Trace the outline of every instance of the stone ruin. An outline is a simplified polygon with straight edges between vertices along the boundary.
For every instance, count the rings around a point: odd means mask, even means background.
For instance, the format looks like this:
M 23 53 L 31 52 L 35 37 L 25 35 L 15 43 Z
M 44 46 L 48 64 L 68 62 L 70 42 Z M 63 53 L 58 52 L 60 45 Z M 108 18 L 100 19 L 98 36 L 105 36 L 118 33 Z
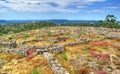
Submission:
M 55 53 L 59 53 L 64 51 L 64 46 L 60 46 L 46 47 L 38 47 L 34 46 L 30 47 L 29 46 L 27 47 L 20 48 L 18 49 L 14 49 L 4 48 L 0 48 L 0 52 L 6 52 L 12 54 L 21 54 L 25 56 L 27 56 L 27 51 L 31 49 L 34 50 L 39 54 L 43 53 L 44 52 L 48 52 L 49 51 Z
M 63 65 L 59 64 L 59 62 L 53 58 L 53 56 L 49 53 L 47 52 L 56 53 L 61 53 L 65 50 L 65 46 L 71 46 L 81 43 L 85 43 L 88 41 L 81 41 L 77 43 L 72 43 L 65 45 L 60 45 L 56 44 L 49 46 L 38 47 L 36 46 L 23 46 L 24 43 L 29 42 L 31 41 L 28 41 L 24 42 L 26 41 L 19 43 L 18 45 L 18 49 L 12 48 L 14 47 L 9 48 L 5 47 L 6 48 L 0 48 L 0 52 L 6 52 L 12 54 L 20 54 L 21 56 L 21 54 L 25 56 L 29 55 L 27 54 L 28 50 L 32 50 L 30 49 L 35 50 L 36 53 L 37 51 L 37 54 L 44 54 L 44 55 L 49 62 L 51 66 L 51 67 L 55 74 L 70 74 L 61 66 Z M 12 42 L 14 43 L 11 43 L 11 45 L 15 45 L 13 44 L 17 45 L 16 42 Z M 3 63 L 0 63 L 0 66 L 3 66 Z M 35 41 L 37 40 L 32 40 Z
M 46 52 L 44 52 L 44 55 L 49 62 L 53 71 L 54 71 L 54 74 L 69 74 L 66 69 L 63 68 L 61 64 L 60 65 L 58 61 L 54 59 L 52 55 Z
M 120 38 L 120 34 L 109 34 L 109 33 L 105 36 L 108 38 Z
M 65 46 L 73 46 L 77 44 L 83 43 L 87 43 L 91 41 L 87 40 L 81 40 L 80 42 L 76 42 L 63 45 L 59 45 L 57 44 L 49 46 L 38 47 L 36 46 L 24 46 L 25 43 L 30 42 L 34 42 L 45 41 L 43 40 L 31 40 L 25 41 L 18 43 L 18 45 L 17 44 L 15 40 L 13 41 L 8 42 L 10 43 L 1 42 L 0 45 L 0 52 L 5 52 L 13 54 L 21 54 L 25 56 L 29 55 L 27 53 L 27 51 L 31 49 L 36 51 L 38 55 L 39 54 L 44 54 L 45 57 L 49 62 L 51 66 L 51 67 L 55 74 L 69 74 L 62 66 L 57 60 L 55 60 L 53 56 L 49 53 L 48 52 L 56 53 L 60 53 L 64 51 L 65 50 Z M 82 28 L 78 29 L 77 27 L 76 32 L 77 33 L 85 32 L 85 31 L 90 33 L 91 32 L 95 32 L 95 33 L 103 35 L 109 38 L 120 38 L 120 34 L 118 34 L 116 33 L 117 34 L 110 33 L 114 31 L 115 32 L 120 32 L 120 30 L 114 29 L 98 28 L 93 28 L 95 29 L 91 28 Z M 48 41 L 56 41 L 63 40 L 66 38 L 49 38 Z M 0 68 L 3 64 L 4 63 L 0 61 Z M 64 34 L 65 30 L 64 29 L 63 31 L 64 27 L 62 30 L 61 34 L 63 32 Z M 13 48 L 16 47 L 17 45 L 18 47 L 18 49 Z M 78 62 L 80 61 L 79 59 Z M 52 33 L 51 35 L 53 35 Z M 115 74 L 114 72 L 113 74 Z
M 10 43 L 2 42 L 0 44 L 0 48 L 6 48 L 4 47 L 9 48 L 13 48 L 17 46 L 15 45 L 17 45 L 15 40 L 13 41 L 8 42 Z

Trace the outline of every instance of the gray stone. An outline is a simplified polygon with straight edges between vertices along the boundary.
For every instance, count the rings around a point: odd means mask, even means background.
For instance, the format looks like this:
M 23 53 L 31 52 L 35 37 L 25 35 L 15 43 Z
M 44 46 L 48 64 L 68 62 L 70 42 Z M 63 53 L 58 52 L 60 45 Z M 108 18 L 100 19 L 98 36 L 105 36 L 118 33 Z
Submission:
M 54 74 L 69 74 L 62 66 L 62 65 L 58 63 L 58 61 L 54 59 L 52 55 L 46 52 L 44 52 L 44 55 L 49 62 L 54 72 Z
M 1 59 L 0 62 L 0 69 L 4 64 L 4 63 Z

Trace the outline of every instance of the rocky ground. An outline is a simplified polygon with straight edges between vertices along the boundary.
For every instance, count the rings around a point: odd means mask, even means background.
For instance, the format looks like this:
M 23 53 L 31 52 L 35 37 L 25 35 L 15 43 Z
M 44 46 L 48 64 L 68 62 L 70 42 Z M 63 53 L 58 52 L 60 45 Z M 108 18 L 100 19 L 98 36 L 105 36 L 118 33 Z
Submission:
M 53 27 L 45 28 L 18 33 L 14 34 L 11 34 L 0 36 L 0 74 L 120 74 L 120 29 L 99 28 L 89 27 L 75 27 L 69 26 L 71 27 L 65 26 L 60 26 L 56 27 Z

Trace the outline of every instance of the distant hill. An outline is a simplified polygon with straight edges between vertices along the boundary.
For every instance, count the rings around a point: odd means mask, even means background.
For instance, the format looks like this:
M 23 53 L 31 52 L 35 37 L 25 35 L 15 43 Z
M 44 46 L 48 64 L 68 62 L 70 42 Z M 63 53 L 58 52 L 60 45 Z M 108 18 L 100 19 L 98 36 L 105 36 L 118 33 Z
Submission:
M 0 24 L 10 24 L 19 23 L 23 23 L 36 22 L 52 22 L 56 24 L 60 24 L 73 23 L 94 23 L 98 21 L 96 20 L 72 20 L 58 19 L 54 19 L 50 20 L 0 20 Z
M 92 23 L 90 22 L 94 23 L 98 21 L 94 20 L 63 20 L 65 19 L 61 20 L 62 19 L 58 20 L 60 19 L 56 20 L 46 20 L 49 22 L 53 22 L 59 24 L 60 24 L 73 23 L 82 23 L 80 22 L 85 23 Z
M 0 20 L 0 24 L 1 23 L 7 22 L 4 20 Z
M 0 24 L 9 24 L 22 23 L 26 23 L 34 21 L 35 20 L 0 20 Z

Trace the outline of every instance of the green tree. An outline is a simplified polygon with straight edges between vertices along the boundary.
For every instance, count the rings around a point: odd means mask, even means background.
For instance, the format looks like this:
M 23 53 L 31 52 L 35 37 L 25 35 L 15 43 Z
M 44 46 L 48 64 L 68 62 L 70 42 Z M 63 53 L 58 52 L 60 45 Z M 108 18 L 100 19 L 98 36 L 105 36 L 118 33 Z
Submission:
M 102 20 L 98 21 L 98 22 L 96 26 L 104 26 L 104 22 L 105 21 Z
M 113 15 L 107 15 L 105 18 L 105 20 L 102 20 L 98 21 L 96 26 L 98 27 L 102 27 L 113 28 L 120 28 L 118 21 L 117 23 L 117 18 Z
M 119 26 L 117 20 L 117 18 L 113 15 L 107 15 L 104 22 L 106 27 L 115 28 L 117 28 Z

